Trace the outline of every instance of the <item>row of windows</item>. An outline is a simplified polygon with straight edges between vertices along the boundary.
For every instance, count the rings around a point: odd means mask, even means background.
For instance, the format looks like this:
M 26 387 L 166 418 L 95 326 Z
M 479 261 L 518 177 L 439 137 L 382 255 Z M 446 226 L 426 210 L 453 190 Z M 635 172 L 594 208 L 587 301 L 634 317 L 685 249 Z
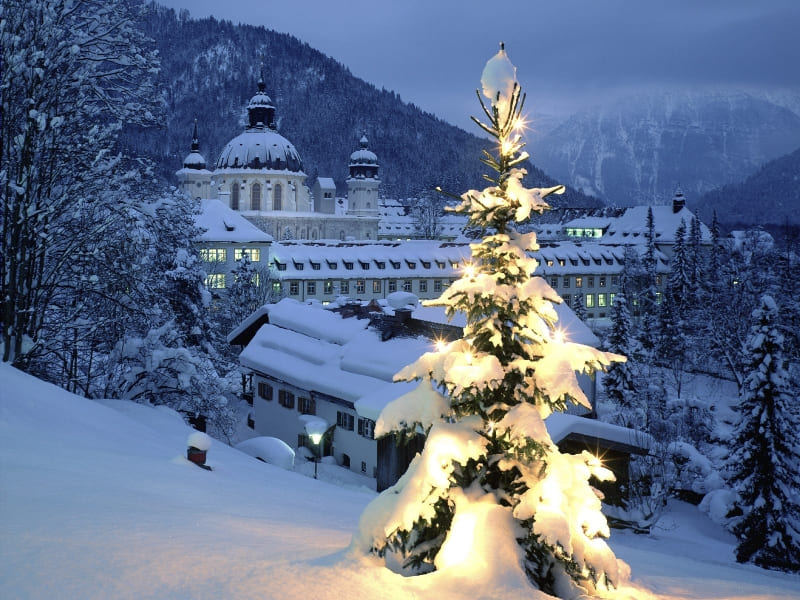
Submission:
M 296 399 L 298 411 L 302 414 L 316 415 L 316 400 L 313 398 L 300 397 Z M 295 406 L 295 395 L 287 390 L 280 389 L 278 392 L 278 402 L 280 405 L 293 410 Z M 273 386 L 265 382 L 259 382 L 257 386 L 257 392 L 259 397 L 267 401 L 272 401 L 274 396 L 274 391 Z
M 201 248 L 199 251 L 199 256 L 203 261 L 208 263 L 219 262 L 227 262 L 227 248 Z M 252 262 L 259 262 L 261 259 L 260 248 L 234 248 L 234 260 L 237 261 L 241 260 L 244 254 L 247 254 Z
M 602 275 L 597 276 L 564 276 L 560 278 L 557 276 L 550 276 L 548 280 L 551 286 L 556 289 L 559 285 L 560 280 L 563 288 L 570 288 L 574 284 L 574 288 L 581 288 L 585 287 L 594 288 L 597 283 L 597 287 L 607 287 L 609 277 Z M 610 284 L 612 287 L 618 287 L 620 282 L 619 276 L 610 276 Z M 660 286 L 662 282 L 662 275 L 656 275 L 656 284 Z
M 262 188 L 260 183 L 252 183 L 250 190 L 250 210 L 261 210 Z M 240 183 L 233 183 L 230 189 L 231 193 L 230 198 L 230 204 L 232 210 L 240 210 Z M 273 205 L 272 209 L 277 211 L 282 209 L 282 188 L 281 184 L 277 183 L 273 187 Z
M 414 290 L 414 280 L 387 280 L 387 293 L 393 293 L 398 291 L 398 282 L 403 292 L 418 292 L 423 294 L 428 293 L 429 285 L 428 280 L 416 280 L 416 290 Z M 323 295 L 346 295 L 351 293 L 351 282 L 347 280 L 334 281 L 327 280 L 322 282 Z M 317 295 L 317 281 L 290 281 L 288 292 L 290 296 L 300 296 L 301 283 L 305 283 L 305 295 L 310 296 Z M 367 280 L 354 280 L 352 286 L 355 294 L 365 294 L 367 289 Z M 433 280 L 433 293 L 441 293 L 449 282 L 445 280 Z M 383 290 L 383 280 L 371 280 L 371 289 L 373 294 L 381 294 Z M 282 289 L 280 283 L 276 282 L 273 286 L 276 293 L 280 293 Z
M 614 303 L 615 293 L 589 293 L 583 295 L 584 306 L 588 309 L 597 308 L 613 307 Z M 562 294 L 562 299 L 566 305 L 575 308 L 577 305 L 578 293 L 574 297 L 570 294 Z M 660 304 L 663 296 L 662 292 L 656 292 L 656 302 Z M 634 298 L 634 305 L 638 305 L 638 301 Z M 602 312 L 600 316 L 605 316 Z
M 354 270 L 356 262 L 358 263 L 361 270 L 369 270 L 371 265 L 370 261 L 352 261 L 343 260 L 342 263 L 345 270 Z M 408 261 L 410 260 L 399 261 L 389 260 L 388 262 L 394 270 L 400 270 L 404 262 L 409 269 L 414 270 L 417 266 L 417 261 Z M 434 262 L 439 270 L 443 270 L 447 267 L 448 263 L 444 261 L 428 261 L 420 260 L 419 262 L 423 269 L 431 269 Z M 273 261 L 275 268 L 279 271 L 286 271 L 288 267 L 288 262 L 275 259 Z M 331 270 L 337 270 L 339 265 L 337 261 L 333 261 L 325 260 L 326 266 Z M 292 260 L 294 270 L 300 271 L 304 270 L 305 263 Z M 312 270 L 321 270 L 322 262 L 310 260 L 309 263 Z M 375 264 L 379 270 L 386 270 L 387 261 L 375 260 Z M 460 264 L 456 262 L 450 262 L 449 265 L 454 270 L 459 268 Z

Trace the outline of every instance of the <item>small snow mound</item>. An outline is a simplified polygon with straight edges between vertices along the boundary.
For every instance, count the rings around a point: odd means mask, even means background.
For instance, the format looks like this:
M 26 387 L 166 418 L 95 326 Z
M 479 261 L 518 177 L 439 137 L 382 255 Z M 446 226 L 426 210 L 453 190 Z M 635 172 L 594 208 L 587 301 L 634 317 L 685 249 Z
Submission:
M 500 96 L 500 103 L 507 103 L 511 96 L 516 78 L 516 68 L 509 59 L 505 51 L 504 45 L 501 44 L 500 50 L 486 64 L 482 73 L 481 81 L 483 93 L 492 103 L 497 102 L 498 93 Z
M 197 431 L 189 435 L 187 441 L 187 446 L 203 451 L 208 451 L 212 444 L 212 438 L 205 433 Z
M 388 295 L 386 299 L 388 303 L 392 308 L 397 309 L 403 308 L 409 305 L 413 305 L 415 306 L 419 304 L 419 298 L 413 293 L 401 291 L 397 291 Z
M 277 438 L 268 436 L 258 436 L 244 441 L 236 445 L 235 448 L 249 455 L 268 463 L 290 471 L 294 465 L 295 451 L 283 441 Z

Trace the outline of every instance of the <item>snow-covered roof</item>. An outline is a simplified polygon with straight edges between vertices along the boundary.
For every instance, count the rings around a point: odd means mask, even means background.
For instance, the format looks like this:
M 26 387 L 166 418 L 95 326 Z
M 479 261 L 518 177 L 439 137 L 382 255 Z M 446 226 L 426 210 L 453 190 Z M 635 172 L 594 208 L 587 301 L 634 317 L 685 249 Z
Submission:
M 197 241 L 210 242 L 257 243 L 272 243 L 273 237 L 255 226 L 241 215 L 231 209 L 218 199 L 202 199 L 201 204 L 201 213 L 195 217 L 195 224 L 205 231 L 198 236 Z
M 348 318 L 318 304 L 304 304 L 292 299 L 284 299 L 276 304 L 264 306 L 248 318 L 236 331 L 242 331 L 268 314 L 269 323 L 261 325 L 240 356 L 240 362 L 245 367 L 281 380 L 304 390 L 317 392 L 352 402 L 360 415 L 376 421 L 384 406 L 410 389 L 410 383 L 392 381 L 394 374 L 433 348 L 433 340 L 426 336 L 381 338 L 381 332 L 368 328 L 368 319 Z M 555 305 L 559 326 L 568 341 L 596 346 L 600 341 L 566 304 Z M 412 310 L 411 319 L 437 324 L 448 324 L 443 307 L 424 307 L 417 305 Z M 457 315 L 448 323 L 461 328 L 466 322 L 464 315 Z M 383 301 L 384 310 L 391 315 L 393 309 Z
M 334 179 L 329 177 L 318 177 L 317 182 L 320 188 L 327 189 L 335 189 L 336 185 Z
M 450 278 L 458 276 L 460 265 L 472 255 L 469 245 L 425 240 L 415 240 L 403 242 L 345 242 L 328 240 L 315 242 L 299 241 L 295 242 L 287 241 L 273 244 L 271 248 L 271 259 L 277 268 L 276 275 L 282 279 L 333 278 L 352 278 L 413 277 Z
M 285 299 L 269 308 L 269 324 L 263 325 L 239 357 L 243 366 L 285 381 L 300 388 L 321 393 L 355 403 L 362 398 L 390 384 L 395 373 L 431 348 L 431 340 L 423 337 L 398 338 L 382 341 L 380 333 L 369 328 L 367 319 L 348 318 L 317 305 L 303 304 L 291 299 Z
M 553 442 L 557 444 L 572 435 L 584 439 L 599 439 L 612 443 L 621 449 L 631 452 L 645 452 L 651 447 L 653 440 L 649 434 L 612 424 L 571 414 L 557 412 L 550 415 L 545 421 L 549 433 Z
M 672 206 L 661 205 L 663 206 L 638 206 L 629 208 L 619 217 L 612 219 L 608 229 L 601 239 L 603 243 L 623 244 L 628 243 L 646 243 L 648 209 L 652 207 L 654 228 L 657 243 L 675 243 L 675 233 L 683 219 L 688 233 L 692 219 L 697 218 L 690 210 L 685 207 L 674 213 Z M 711 233 L 707 226 L 700 222 L 701 243 L 710 243 Z

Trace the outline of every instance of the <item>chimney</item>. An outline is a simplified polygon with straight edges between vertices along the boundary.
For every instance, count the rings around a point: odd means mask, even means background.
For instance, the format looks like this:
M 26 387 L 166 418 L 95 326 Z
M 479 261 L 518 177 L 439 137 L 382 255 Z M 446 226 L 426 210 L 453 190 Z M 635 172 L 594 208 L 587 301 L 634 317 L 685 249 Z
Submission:
M 681 211 L 685 206 L 685 199 L 681 189 L 678 187 L 675 192 L 672 202 L 672 207 L 673 213 L 677 213 Z

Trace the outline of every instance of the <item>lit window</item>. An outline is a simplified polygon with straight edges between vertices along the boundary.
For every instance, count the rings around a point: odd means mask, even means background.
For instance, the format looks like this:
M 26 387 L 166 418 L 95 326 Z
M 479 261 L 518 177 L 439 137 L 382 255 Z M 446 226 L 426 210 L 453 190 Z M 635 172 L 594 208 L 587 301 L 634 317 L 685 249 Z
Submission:
M 328 280 L 324 282 L 324 294 L 327 295 L 332 295 L 333 293 L 333 282 L 329 280 Z
M 211 274 L 206 276 L 205 284 L 208 289 L 224 289 L 226 286 L 226 279 L 225 274 L 218 273 L 216 274 Z
M 373 280 L 373 293 L 377 294 L 381 293 L 382 284 L 381 280 Z
M 613 293 L 609 293 L 609 305 L 612 306 L 614 305 L 615 295 L 617 294 Z
M 605 293 L 601 293 L 599 294 L 598 295 L 598 307 L 606 307 L 607 305 L 606 300 L 607 302 L 607 296 Z
M 586 294 L 585 297 L 585 307 L 588 308 L 593 308 L 595 305 L 595 301 L 594 294 Z
M 260 262 L 260 248 L 234 248 L 234 257 L 235 261 L 239 261 L 246 252 L 252 262 Z
M 365 281 L 363 280 L 357 280 L 356 283 L 356 292 L 357 294 L 361 294 L 365 293 Z
M 208 263 L 215 262 L 226 262 L 227 258 L 226 248 L 201 248 L 199 252 L 200 259 Z
M 579 276 L 578 275 L 575 279 L 575 287 L 578 288 L 582 288 L 583 278 Z

